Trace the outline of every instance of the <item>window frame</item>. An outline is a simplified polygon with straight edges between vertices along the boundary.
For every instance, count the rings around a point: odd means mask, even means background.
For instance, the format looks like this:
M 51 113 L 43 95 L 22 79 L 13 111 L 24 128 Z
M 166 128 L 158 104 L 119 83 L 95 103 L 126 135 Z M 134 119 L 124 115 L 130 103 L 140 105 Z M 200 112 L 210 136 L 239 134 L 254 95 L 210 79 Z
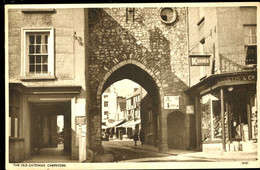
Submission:
M 108 106 L 108 101 L 104 101 L 104 107 L 108 107 L 109 105 Z
M 24 28 L 21 28 L 21 80 L 32 79 L 55 79 L 54 59 L 55 58 L 54 53 L 54 28 L 52 27 L 31 28 Z M 46 74 L 29 74 L 29 59 L 27 51 L 29 44 L 28 38 L 30 34 L 36 34 L 38 33 L 48 33 L 48 58 L 48 73 Z
M 245 61 L 245 65 L 247 66 L 257 64 L 257 57 L 256 58 L 256 63 L 251 63 L 246 60 L 248 60 L 247 57 L 248 53 L 247 55 L 248 51 L 247 52 L 249 46 L 250 47 L 256 47 L 256 53 L 257 51 L 257 24 L 245 24 L 243 25 L 243 29 L 244 33 L 243 31 L 244 41 L 244 47 Z M 247 45 L 245 42 L 245 36 L 249 37 L 249 39 L 250 41 L 250 37 L 254 37 L 252 36 L 245 35 L 245 28 L 247 27 L 255 27 L 255 31 L 256 43 L 251 43 L 249 40 L 249 42 Z

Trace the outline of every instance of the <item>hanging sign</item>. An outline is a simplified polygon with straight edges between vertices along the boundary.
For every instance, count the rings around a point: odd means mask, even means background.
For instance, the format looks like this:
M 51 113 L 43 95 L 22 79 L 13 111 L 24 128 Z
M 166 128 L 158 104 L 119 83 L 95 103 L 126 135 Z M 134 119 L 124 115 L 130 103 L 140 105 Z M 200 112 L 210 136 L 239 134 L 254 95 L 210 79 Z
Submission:
M 179 109 L 179 96 L 164 96 L 164 109 Z
M 194 114 L 194 105 L 187 105 L 186 108 L 186 114 Z
M 210 55 L 190 55 L 189 58 L 190 56 L 190 60 L 191 66 L 210 66 Z
M 76 116 L 76 125 L 85 125 L 86 123 L 86 117 L 84 116 Z

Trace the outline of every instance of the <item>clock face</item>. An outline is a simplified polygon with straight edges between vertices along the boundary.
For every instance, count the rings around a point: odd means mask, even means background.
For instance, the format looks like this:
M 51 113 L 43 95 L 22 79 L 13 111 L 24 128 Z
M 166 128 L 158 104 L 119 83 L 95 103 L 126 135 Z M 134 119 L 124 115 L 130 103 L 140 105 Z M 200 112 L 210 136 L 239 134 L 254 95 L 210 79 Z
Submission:
M 177 13 L 175 9 L 168 7 L 160 9 L 159 14 L 160 19 L 163 23 L 170 24 L 174 22 L 177 18 Z

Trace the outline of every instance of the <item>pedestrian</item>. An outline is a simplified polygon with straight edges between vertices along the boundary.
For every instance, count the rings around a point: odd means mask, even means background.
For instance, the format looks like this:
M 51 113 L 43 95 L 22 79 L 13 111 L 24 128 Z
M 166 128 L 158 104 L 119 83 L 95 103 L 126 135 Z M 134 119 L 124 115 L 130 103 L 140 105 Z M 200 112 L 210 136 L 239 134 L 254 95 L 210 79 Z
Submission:
M 137 146 L 138 134 L 138 133 L 139 132 L 135 131 L 133 136 L 132 137 L 135 143 L 135 146 Z
M 143 145 L 143 143 L 145 139 L 145 135 L 143 129 L 141 129 L 140 132 L 139 136 L 140 136 L 141 145 Z

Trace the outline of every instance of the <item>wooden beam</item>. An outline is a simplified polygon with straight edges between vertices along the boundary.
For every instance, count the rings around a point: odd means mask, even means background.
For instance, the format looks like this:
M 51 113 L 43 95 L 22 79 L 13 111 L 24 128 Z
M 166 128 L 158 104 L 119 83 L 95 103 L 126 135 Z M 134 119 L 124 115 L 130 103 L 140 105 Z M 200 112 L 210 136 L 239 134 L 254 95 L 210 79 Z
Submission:
M 225 112 L 224 97 L 224 92 L 222 87 L 220 90 L 221 106 L 221 110 L 222 126 L 222 148 L 224 152 L 226 151 L 226 147 L 225 132 Z

